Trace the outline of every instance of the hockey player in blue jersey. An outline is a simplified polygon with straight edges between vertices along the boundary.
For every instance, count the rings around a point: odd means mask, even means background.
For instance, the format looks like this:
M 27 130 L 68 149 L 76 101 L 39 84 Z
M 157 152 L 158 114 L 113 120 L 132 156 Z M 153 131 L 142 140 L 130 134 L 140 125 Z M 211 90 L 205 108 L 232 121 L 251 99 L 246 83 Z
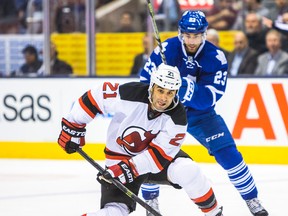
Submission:
M 181 74 L 182 80 L 182 85 L 179 91 L 179 95 L 182 102 L 187 107 L 188 132 L 202 144 L 208 151 L 210 155 L 215 157 L 216 161 L 226 170 L 231 183 L 234 185 L 247 205 L 253 216 L 267 216 L 268 213 L 261 204 L 257 197 L 258 193 L 253 177 L 241 154 L 238 150 L 224 120 L 214 109 L 217 102 L 223 95 L 225 91 L 227 79 L 227 61 L 223 52 L 217 47 L 205 40 L 208 23 L 203 12 L 199 11 L 185 11 L 179 21 L 179 35 L 168 39 L 162 43 L 163 50 L 168 65 L 177 66 Z M 151 72 L 155 70 L 162 62 L 159 48 L 157 46 L 144 66 L 139 78 L 143 82 L 149 82 Z M 157 196 L 159 196 L 159 187 L 156 185 L 142 184 L 142 191 L 143 197 L 153 206 L 158 205 Z M 213 136 L 218 138 L 214 139 L 209 139 Z

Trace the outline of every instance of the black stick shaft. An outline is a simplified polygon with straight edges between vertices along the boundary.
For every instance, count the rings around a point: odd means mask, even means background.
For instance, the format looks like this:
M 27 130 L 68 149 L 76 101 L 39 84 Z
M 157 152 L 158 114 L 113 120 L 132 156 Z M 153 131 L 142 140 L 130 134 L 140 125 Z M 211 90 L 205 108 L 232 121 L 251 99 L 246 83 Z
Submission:
M 148 7 L 150 16 L 151 18 L 154 31 L 154 35 L 157 42 L 157 44 L 160 50 L 160 53 L 162 61 L 165 64 L 167 64 L 163 49 L 162 44 L 160 37 L 160 36 L 157 26 L 155 19 L 155 15 L 153 6 L 150 0 L 147 0 Z
M 118 180 L 114 179 L 111 180 L 114 185 L 128 196 L 133 200 L 135 201 L 143 207 L 150 212 L 155 216 L 162 216 L 162 215 L 149 205 L 141 199 L 126 187 L 120 182 Z M 93 166 L 102 174 L 105 170 L 96 162 L 81 149 L 80 148 L 76 151 Z

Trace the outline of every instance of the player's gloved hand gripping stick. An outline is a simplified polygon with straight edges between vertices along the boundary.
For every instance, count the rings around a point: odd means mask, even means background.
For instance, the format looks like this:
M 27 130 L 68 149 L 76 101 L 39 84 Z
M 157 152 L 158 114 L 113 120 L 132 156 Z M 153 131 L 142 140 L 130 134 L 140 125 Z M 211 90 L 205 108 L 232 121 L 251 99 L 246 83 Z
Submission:
M 86 124 L 82 124 L 82 125 L 70 122 L 64 118 L 62 118 L 62 123 L 61 121 L 62 128 L 61 132 L 59 136 L 58 141 L 59 144 L 68 154 L 75 153 L 78 148 L 82 148 L 85 144 L 85 138 L 86 130 L 85 128 Z
M 155 216 L 162 216 L 162 215 L 140 198 L 131 191 L 126 187 L 118 180 L 114 178 L 109 178 L 111 179 L 107 180 L 110 184 L 110 182 L 123 192 L 133 200 L 135 201 L 143 207 L 150 212 Z M 75 150 L 93 166 L 103 175 L 103 174 L 107 171 L 103 168 L 96 162 L 90 157 L 80 148 L 79 148 Z
M 129 182 L 133 182 L 134 178 L 138 176 L 138 174 L 133 164 L 130 160 L 123 161 L 105 170 L 97 163 L 92 159 L 81 149 L 85 144 L 85 138 L 86 130 L 85 128 L 86 124 L 82 124 L 82 125 L 70 122 L 66 119 L 62 117 L 62 123 L 61 121 L 62 128 L 61 132 L 59 136 L 58 141 L 59 145 L 69 154 L 77 152 L 83 157 L 99 171 L 102 176 L 102 180 L 115 185 L 119 189 L 132 199 L 138 203 L 151 213 L 156 216 L 163 216 L 144 201 L 141 199 L 126 187 L 122 184 Z
M 104 171 L 105 172 L 101 174 L 103 175 L 98 177 L 101 179 L 101 177 L 104 181 L 109 180 L 109 181 L 114 178 L 117 178 L 122 184 L 131 183 L 132 183 L 137 176 L 139 176 L 138 172 L 136 170 L 134 163 L 130 160 L 123 160 L 117 164 L 110 167 Z

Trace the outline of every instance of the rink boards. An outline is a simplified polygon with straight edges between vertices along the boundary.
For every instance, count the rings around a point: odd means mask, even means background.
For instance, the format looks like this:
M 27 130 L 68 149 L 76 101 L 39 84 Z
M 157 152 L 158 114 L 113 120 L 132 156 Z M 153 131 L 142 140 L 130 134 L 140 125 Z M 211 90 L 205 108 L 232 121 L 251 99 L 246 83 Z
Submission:
M 72 159 L 81 158 L 77 155 L 67 155 L 57 144 L 57 139 L 59 134 L 61 118 L 71 108 L 73 101 L 78 99 L 85 91 L 103 81 L 120 82 L 120 83 L 138 80 L 134 78 L 47 78 L 40 79 L 32 78 L 24 79 L 0 79 L 0 153 L 0 158 L 27 158 L 60 159 Z M 224 118 L 241 152 L 248 163 L 271 164 L 288 164 L 288 78 L 229 78 L 225 94 L 217 104 L 216 109 Z M 111 117 L 110 115 L 97 117 L 87 128 L 86 144 L 85 149 L 95 159 L 104 159 L 103 151 L 106 139 L 106 133 Z M 207 151 L 188 134 L 183 146 L 184 150 L 190 154 L 196 161 L 205 162 L 214 162 L 213 158 L 208 156 Z M 217 138 L 216 134 L 211 139 Z

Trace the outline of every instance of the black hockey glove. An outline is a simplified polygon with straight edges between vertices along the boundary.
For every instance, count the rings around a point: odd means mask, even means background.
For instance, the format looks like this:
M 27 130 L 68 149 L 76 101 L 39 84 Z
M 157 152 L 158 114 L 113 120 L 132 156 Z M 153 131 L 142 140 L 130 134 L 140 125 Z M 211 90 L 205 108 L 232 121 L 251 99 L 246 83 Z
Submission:
M 69 122 L 69 121 L 64 118 L 62 118 L 62 130 L 60 133 L 58 140 L 58 144 L 69 154 L 76 152 L 76 151 L 78 148 L 82 148 L 85 144 L 85 138 L 86 130 L 85 128 L 86 124 L 81 125 L 74 123 Z

